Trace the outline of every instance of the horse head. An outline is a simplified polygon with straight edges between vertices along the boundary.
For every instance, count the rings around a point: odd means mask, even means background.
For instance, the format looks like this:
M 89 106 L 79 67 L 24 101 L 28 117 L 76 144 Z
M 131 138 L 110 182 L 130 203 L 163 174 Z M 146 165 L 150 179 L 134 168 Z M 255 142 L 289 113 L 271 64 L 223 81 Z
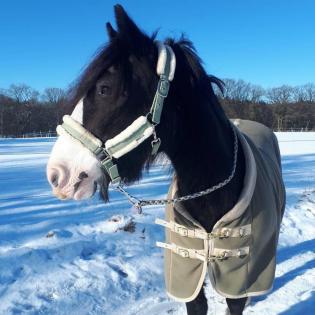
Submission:
M 83 131 L 88 133 L 103 144 L 119 140 L 119 135 L 125 130 L 125 139 L 129 129 L 144 129 L 145 136 L 137 146 L 131 145 L 133 149 L 121 154 L 112 154 L 111 160 L 119 171 L 119 177 L 126 183 L 134 182 L 140 178 L 143 167 L 151 163 L 156 155 L 152 155 L 152 140 L 163 144 L 158 148 L 160 153 L 164 146 L 171 141 L 165 141 L 172 138 L 176 109 L 170 106 L 173 96 L 171 90 L 164 106 L 160 124 L 153 123 L 149 113 L 160 82 L 161 67 L 165 66 L 165 56 L 160 58 L 162 52 L 172 54 L 171 49 L 155 42 L 155 34 L 151 37 L 142 32 L 130 18 L 121 6 L 117 5 L 115 11 L 117 30 L 112 27 L 110 23 L 106 24 L 109 41 L 97 54 L 94 59 L 87 67 L 77 82 L 71 90 L 69 105 L 67 109 L 68 119 L 78 128 L 83 127 Z M 99 158 L 79 140 L 59 126 L 59 136 L 53 148 L 47 167 L 47 177 L 55 195 L 61 199 L 74 199 L 78 200 L 91 197 L 95 192 L 98 184 L 103 199 L 108 201 L 108 186 L 112 178 L 104 168 Z M 170 54 L 169 61 L 173 63 L 168 70 L 173 72 L 168 76 L 174 76 L 175 62 L 174 56 Z

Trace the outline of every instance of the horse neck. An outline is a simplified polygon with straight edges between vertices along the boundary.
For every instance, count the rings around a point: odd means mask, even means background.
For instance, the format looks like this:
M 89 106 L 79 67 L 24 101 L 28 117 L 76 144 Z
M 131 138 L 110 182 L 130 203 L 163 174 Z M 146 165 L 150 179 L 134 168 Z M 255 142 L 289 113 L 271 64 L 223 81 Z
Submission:
M 207 104 L 207 106 L 193 106 L 194 110 L 187 113 L 187 119 L 183 119 L 180 124 L 181 132 L 176 140 L 176 144 L 169 149 L 167 153 L 175 170 L 179 197 L 181 196 L 204 190 L 217 184 L 228 178 L 232 170 L 234 149 L 234 138 L 232 129 L 228 120 L 217 103 L 218 112 L 213 112 L 212 104 Z M 245 168 L 243 152 L 239 144 L 238 159 L 235 175 L 229 184 L 211 194 L 184 202 L 185 209 L 210 232 L 214 224 L 226 213 L 234 206 L 238 199 L 242 187 Z

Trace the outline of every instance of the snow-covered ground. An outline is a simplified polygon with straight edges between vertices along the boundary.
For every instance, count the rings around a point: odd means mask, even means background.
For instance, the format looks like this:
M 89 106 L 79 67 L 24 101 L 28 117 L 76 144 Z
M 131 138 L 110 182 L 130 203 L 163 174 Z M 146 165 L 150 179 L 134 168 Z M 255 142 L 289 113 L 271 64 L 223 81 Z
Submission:
M 165 293 L 163 279 L 163 258 L 161 249 L 155 248 L 155 241 L 164 239 L 164 230 L 153 224 L 155 217 L 163 217 L 163 208 L 146 209 L 143 215 L 133 213 L 128 203 L 115 192 L 111 192 L 111 204 L 104 205 L 97 197 L 84 202 L 58 201 L 52 195 L 45 176 L 45 164 L 55 139 L 0 139 L 0 314 L 30 314 L 85 315 L 96 314 L 117 315 L 121 314 L 132 315 L 181 315 L 186 313 L 183 305 L 170 300 Z M 283 170 L 287 191 L 287 206 L 281 230 L 276 277 L 273 292 L 265 297 L 255 298 L 244 314 L 315 315 L 315 133 L 278 133 L 282 154 Z M 144 175 L 143 180 L 129 189 L 134 194 L 144 197 L 160 197 L 166 194 L 170 178 L 170 167 L 157 165 Z M 222 314 L 225 307 L 224 299 L 217 295 L 208 285 L 209 314 Z

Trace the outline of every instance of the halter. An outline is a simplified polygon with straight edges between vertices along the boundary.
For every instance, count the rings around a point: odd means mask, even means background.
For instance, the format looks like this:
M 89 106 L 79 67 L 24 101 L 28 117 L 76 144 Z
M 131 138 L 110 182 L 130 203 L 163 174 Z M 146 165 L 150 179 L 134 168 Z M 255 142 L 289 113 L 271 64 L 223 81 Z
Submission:
M 231 128 L 233 132 L 234 140 L 233 166 L 229 177 L 217 184 L 207 189 L 177 198 L 167 199 L 140 200 L 127 192 L 123 187 L 123 183 L 115 160 L 123 156 L 137 147 L 147 139 L 152 136 L 153 138 L 151 142 L 152 150 L 151 154 L 154 155 L 157 153 L 161 143 L 161 139 L 156 134 L 155 127 L 159 124 L 163 108 L 164 101 L 168 94 L 170 83 L 174 77 L 176 65 L 176 59 L 173 51 L 170 46 L 157 41 L 156 43 L 158 50 L 158 59 L 156 71 L 159 76 L 158 86 L 154 97 L 150 111 L 147 115 L 139 117 L 124 130 L 114 137 L 106 141 L 105 143 L 83 127 L 83 98 L 78 102 L 70 117 L 68 114 L 63 117 L 63 124 L 57 126 L 57 135 L 69 134 L 75 140 L 77 140 L 94 155 L 99 161 L 102 167 L 108 174 L 115 189 L 124 194 L 131 203 L 141 212 L 142 206 L 151 205 L 164 205 L 197 198 L 211 193 L 227 185 L 234 177 L 237 163 L 238 145 L 238 139 L 235 127 L 231 124 Z
M 63 116 L 63 124 L 57 126 L 57 135 L 68 134 L 73 138 L 77 140 L 85 147 L 95 155 L 100 162 L 102 168 L 107 172 L 110 177 L 112 184 L 119 186 L 121 183 L 121 177 L 115 160 L 123 156 L 137 147 L 152 135 L 153 139 L 151 142 L 152 150 L 152 155 L 156 155 L 161 143 L 161 139 L 157 137 L 155 128 L 160 122 L 164 101 L 168 94 L 170 83 L 173 80 L 176 66 L 176 61 L 174 53 L 171 47 L 160 42 L 156 42 L 158 49 L 158 59 L 156 72 L 159 76 L 159 80 L 157 88 L 150 111 L 146 116 L 139 116 L 136 120 L 120 133 L 114 137 L 104 142 L 99 139 L 82 126 L 83 122 L 82 116 L 83 110 L 83 99 L 77 104 L 71 116 L 67 115 Z

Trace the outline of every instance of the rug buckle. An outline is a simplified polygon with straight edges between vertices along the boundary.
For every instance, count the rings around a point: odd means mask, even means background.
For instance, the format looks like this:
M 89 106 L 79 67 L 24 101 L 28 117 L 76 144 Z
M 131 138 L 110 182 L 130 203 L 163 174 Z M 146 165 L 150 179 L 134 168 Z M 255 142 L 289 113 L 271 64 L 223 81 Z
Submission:
M 177 233 L 182 236 L 186 236 L 184 237 L 188 236 L 188 229 L 184 227 L 180 226 L 177 226 L 176 229 L 176 233 Z
M 178 254 L 179 255 L 184 258 L 189 258 L 189 251 L 185 249 L 179 248 L 177 252 Z

